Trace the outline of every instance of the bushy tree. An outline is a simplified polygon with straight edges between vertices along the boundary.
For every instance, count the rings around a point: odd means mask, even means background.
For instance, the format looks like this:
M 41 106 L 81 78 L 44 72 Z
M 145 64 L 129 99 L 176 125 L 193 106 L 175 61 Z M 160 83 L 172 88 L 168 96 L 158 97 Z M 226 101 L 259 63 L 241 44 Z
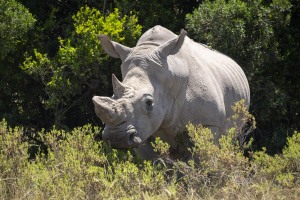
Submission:
M 8 1 L 1 0 L 0 3 L 0 46 L 1 46 L 0 53 L 0 59 L 1 61 L 6 58 L 7 54 L 12 53 L 24 42 L 27 33 L 29 29 L 32 29 L 34 24 L 35 20 L 31 13 L 21 4 L 14 0 L 6 0 Z
M 204 43 L 232 57 L 243 68 L 250 83 L 251 95 L 251 111 L 255 116 L 257 120 L 259 135 L 265 135 L 259 140 L 266 142 L 264 145 L 273 145 L 273 150 L 278 151 L 278 147 L 282 147 L 285 142 L 285 138 L 291 127 L 299 128 L 299 117 L 295 117 L 299 114 L 299 99 L 295 98 L 295 92 L 299 97 L 299 92 L 294 85 L 300 85 L 294 73 L 299 74 L 299 70 L 295 70 L 296 65 L 290 66 L 290 54 L 296 50 L 291 44 L 295 42 L 295 34 L 291 33 L 290 23 L 292 15 L 292 3 L 288 0 L 284 0 L 280 1 L 276 0 L 270 1 L 256 0 L 252 1 L 234 0 L 218 0 L 212 1 L 206 0 L 191 14 L 187 14 L 187 23 L 186 28 L 197 41 Z
M 0 0 L 0 89 L 0 118 L 4 117 L 11 122 L 20 123 L 24 122 L 28 119 L 30 115 L 36 115 L 36 109 L 39 105 L 35 101 L 35 95 L 28 95 L 28 88 L 36 88 L 37 85 L 24 73 L 20 69 L 18 65 L 24 59 L 24 51 L 26 50 L 29 39 L 29 35 L 33 29 L 36 20 L 30 12 L 21 4 L 15 0 Z M 29 108 L 25 106 L 31 104 L 32 101 L 35 106 Z M 28 113 L 28 108 L 32 113 Z M 35 93 L 39 93 L 37 89 Z
M 109 85 L 111 73 L 120 71 L 118 67 L 120 63 L 109 58 L 103 51 L 97 38 L 97 34 L 104 34 L 108 35 L 114 40 L 123 43 L 132 44 L 132 42 L 137 40 L 141 33 L 141 26 L 137 23 L 137 19 L 135 15 L 126 15 L 122 17 L 118 9 L 106 16 L 103 15 L 99 10 L 85 6 L 80 9 L 73 17 L 74 23 L 74 30 L 69 38 L 59 38 L 59 48 L 56 55 L 52 58 L 47 55 L 34 49 L 34 55 L 28 57 L 22 66 L 23 70 L 40 81 L 43 85 L 46 94 L 46 98 L 42 100 L 46 108 L 51 110 L 54 115 L 55 119 L 54 123 L 59 126 L 75 126 L 79 124 L 83 124 L 92 120 L 91 116 L 94 116 L 93 106 L 91 100 L 92 96 L 96 94 L 101 95 L 106 95 L 110 93 L 110 89 Z M 68 121 L 62 121 L 67 117 Z

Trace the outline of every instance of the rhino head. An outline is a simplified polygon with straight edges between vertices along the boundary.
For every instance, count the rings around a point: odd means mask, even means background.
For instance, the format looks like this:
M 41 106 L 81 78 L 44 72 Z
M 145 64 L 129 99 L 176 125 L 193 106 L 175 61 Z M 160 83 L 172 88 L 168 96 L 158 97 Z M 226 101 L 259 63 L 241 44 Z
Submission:
M 103 140 L 109 141 L 112 147 L 119 148 L 137 148 L 153 134 L 157 131 L 163 122 L 171 105 L 168 98 L 167 83 L 173 74 L 168 70 L 167 57 L 173 52 L 178 50 L 182 44 L 186 33 L 183 29 L 178 37 L 173 33 L 173 38 L 164 42 L 156 43 L 150 40 L 139 41 L 140 44 L 133 48 L 126 47 L 116 42 L 111 41 L 106 35 L 100 35 L 99 37 L 102 46 L 106 53 L 113 57 L 122 59 L 122 63 L 121 67 L 123 82 L 119 81 L 114 74 L 112 77 L 112 82 L 114 95 L 110 97 L 94 96 L 92 99 L 95 106 L 95 112 L 105 125 L 102 135 Z

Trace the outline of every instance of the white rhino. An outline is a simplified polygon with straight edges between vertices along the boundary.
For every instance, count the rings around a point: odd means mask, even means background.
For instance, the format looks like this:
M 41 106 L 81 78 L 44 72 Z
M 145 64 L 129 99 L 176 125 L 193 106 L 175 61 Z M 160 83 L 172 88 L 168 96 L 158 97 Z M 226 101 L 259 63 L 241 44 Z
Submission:
M 250 94 L 248 82 L 244 73 L 238 64 L 230 58 L 201 44 L 195 42 L 186 36 L 186 32 L 182 30 L 179 36 L 160 26 L 155 26 L 143 34 L 133 49 L 110 40 L 106 35 L 100 35 L 101 44 L 106 53 L 115 58 L 120 58 L 122 62 L 121 69 L 123 81 L 122 83 L 112 74 L 113 98 L 107 97 L 93 96 L 96 115 L 106 124 L 101 137 L 105 140 L 109 141 L 112 147 L 121 148 L 134 148 L 144 159 L 151 159 L 153 155 L 147 138 L 159 137 L 174 149 L 180 144 L 175 140 L 176 136 L 184 131 L 188 123 L 199 124 L 211 128 L 218 138 L 228 128 L 228 118 L 233 114 L 232 105 L 243 98 L 248 107 L 250 102 Z

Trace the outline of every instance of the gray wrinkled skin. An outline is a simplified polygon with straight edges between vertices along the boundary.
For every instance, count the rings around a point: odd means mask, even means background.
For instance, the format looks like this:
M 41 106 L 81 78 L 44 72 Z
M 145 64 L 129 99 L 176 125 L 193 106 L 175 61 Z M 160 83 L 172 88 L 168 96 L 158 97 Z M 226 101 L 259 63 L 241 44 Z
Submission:
M 228 57 L 201 44 L 195 42 L 186 36 L 186 32 L 182 30 L 179 36 L 160 26 L 156 26 L 143 34 L 133 49 L 112 41 L 104 35 L 99 36 L 103 49 L 111 56 L 122 60 L 121 67 L 123 82 L 120 82 L 113 74 L 112 79 L 114 94 L 113 98 L 107 97 L 93 96 L 96 114 L 106 125 L 102 135 L 104 140 L 109 141 L 114 148 L 128 148 L 133 147 L 144 159 L 152 159 L 154 155 L 152 148 L 147 140 L 150 136 L 159 137 L 170 144 L 174 150 L 180 145 L 175 139 L 177 135 L 183 132 L 188 123 L 201 124 L 212 129 L 217 138 L 223 133 L 229 125 L 228 119 L 233 113 L 231 106 L 240 99 L 245 99 L 246 105 L 250 105 L 250 94 L 248 82 L 244 73 L 237 63 Z

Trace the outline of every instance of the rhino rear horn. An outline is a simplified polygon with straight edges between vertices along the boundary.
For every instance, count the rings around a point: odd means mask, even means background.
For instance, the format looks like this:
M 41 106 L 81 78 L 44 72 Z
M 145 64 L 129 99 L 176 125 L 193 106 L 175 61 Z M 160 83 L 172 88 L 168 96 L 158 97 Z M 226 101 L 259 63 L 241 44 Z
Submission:
M 183 29 L 181 29 L 180 35 L 178 37 L 171 40 L 161 45 L 156 49 L 156 53 L 158 53 L 160 57 L 165 57 L 169 55 L 174 52 L 175 53 L 179 50 L 182 45 L 184 41 L 184 39 L 187 34 L 187 32 Z
M 113 41 L 111 41 L 109 37 L 105 35 L 101 34 L 102 35 L 98 35 L 99 40 L 100 38 L 102 48 L 103 48 L 106 53 L 115 58 L 119 58 L 123 61 L 128 55 L 132 50 L 132 48 L 127 47 L 123 45 Z
M 120 82 L 114 74 L 112 74 L 112 80 L 113 90 L 114 96 L 118 98 L 122 97 L 123 94 L 125 94 L 126 88 L 126 86 Z

